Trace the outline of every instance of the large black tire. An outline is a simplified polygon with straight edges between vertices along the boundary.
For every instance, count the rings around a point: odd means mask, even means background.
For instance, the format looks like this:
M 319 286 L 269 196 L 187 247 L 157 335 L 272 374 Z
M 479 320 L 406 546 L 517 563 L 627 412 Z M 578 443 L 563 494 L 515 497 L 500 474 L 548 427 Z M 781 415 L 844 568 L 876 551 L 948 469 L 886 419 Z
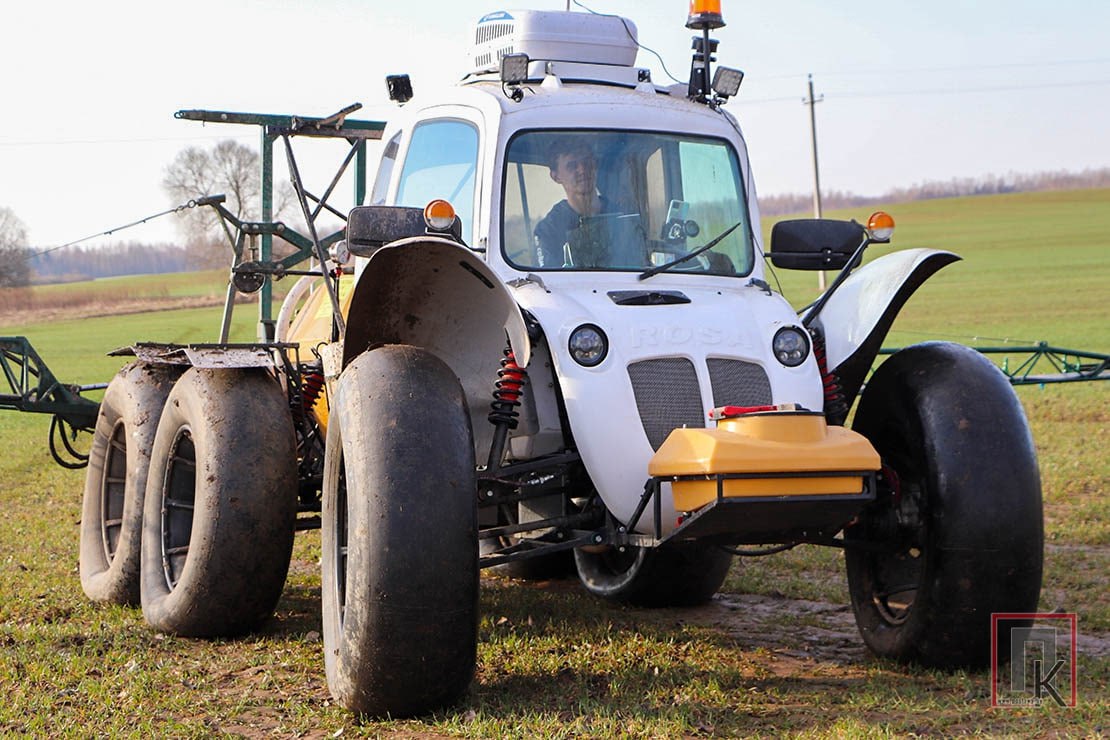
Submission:
M 353 360 L 340 376 L 331 412 L 325 458 L 322 540 L 322 596 L 325 666 L 330 691 L 340 704 L 360 714 L 398 717 L 422 714 L 452 704 L 464 695 L 473 677 L 476 662 L 479 592 L 475 460 L 470 422 L 461 385 L 449 367 L 435 356 L 414 347 L 394 345 L 369 350 Z
M 82 587 L 88 597 L 95 602 L 138 605 L 140 600 L 140 570 L 143 503 L 152 446 L 159 418 L 168 395 L 181 371 L 173 366 L 140 364 L 136 362 L 123 367 L 109 384 L 100 406 L 89 457 L 82 507 L 79 566 Z
M 272 614 L 282 591 L 291 556 L 297 506 L 298 481 L 295 437 L 289 406 L 283 390 L 272 377 L 258 370 L 212 370 L 191 368 L 181 377 L 167 399 L 154 442 L 144 508 L 141 595 L 144 618 L 154 628 L 165 632 L 201 637 L 238 635 L 255 629 Z
M 991 613 L 1034 613 L 1042 581 L 1043 519 L 1039 473 L 1031 436 L 1020 404 L 1004 375 L 980 354 L 960 345 L 930 343 L 902 350 L 883 363 L 868 382 L 852 427 L 870 440 L 882 457 L 889 490 L 845 532 L 847 539 L 898 545 L 893 553 L 848 547 L 846 554 L 848 584 L 857 623 L 865 643 L 877 656 L 934 667 L 985 667 L 990 663 Z M 1009 640 L 999 640 L 999 660 L 1007 660 Z
M 600 551 L 577 549 L 574 555 L 580 581 L 590 593 L 610 600 L 642 607 L 678 607 L 695 606 L 706 602 L 717 592 L 727 576 L 732 560 L 731 554 L 714 545 L 696 542 L 685 542 L 654 548 L 626 547 L 623 552 L 618 548 L 606 548 Z

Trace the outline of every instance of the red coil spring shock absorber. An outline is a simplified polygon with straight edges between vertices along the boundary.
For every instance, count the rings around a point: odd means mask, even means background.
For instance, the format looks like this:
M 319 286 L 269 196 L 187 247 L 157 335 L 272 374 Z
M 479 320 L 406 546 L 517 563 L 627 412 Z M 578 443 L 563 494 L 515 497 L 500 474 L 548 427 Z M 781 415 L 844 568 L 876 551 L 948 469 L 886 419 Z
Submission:
M 846 420 L 849 407 L 836 373 L 828 369 L 826 355 L 826 348 L 824 338 L 820 332 L 811 330 L 815 358 L 822 377 L 825 406 L 825 414 L 830 423 L 841 424 Z
M 323 389 L 325 381 L 322 373 L 318 371 L 305 372 L 302 376 L 302 407 L 305 413 L 310 413 L 313 408 Z
M 490 422 L 495 425 L 505 425 L 507 429 L 515 429 L 517 425 L 517 418 L 519 414 L 515 409 L 520 406 L 520 399 L 522 395 L 522 388 L 527 379 L 527 372 L 517 364 L 511 348 L 507 348 L 504 352 L 493 394 L 494 400 L 491 406 L 491 411 L 488 417 Z
M 487 472 L 493 474 L 501 464 L 509 431 L 517 427 L 519 413 L 515 409 L 520 406 L 520 399 L 522 395 L 522 388 L 527 379 L 527 373 L 516 362 L 515 357 L 510 346 L 504 352 L 493 394 L 494 399 L 488 419 L 494 426 L 494 436 L 487 465 Z

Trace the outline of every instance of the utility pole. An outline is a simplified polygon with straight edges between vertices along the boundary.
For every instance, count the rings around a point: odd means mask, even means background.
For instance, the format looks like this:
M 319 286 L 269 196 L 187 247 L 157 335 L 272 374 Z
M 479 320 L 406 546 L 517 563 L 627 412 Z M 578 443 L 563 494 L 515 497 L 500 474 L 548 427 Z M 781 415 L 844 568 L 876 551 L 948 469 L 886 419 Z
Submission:
M 811 129 L 812 148 L 814 179 L 814 192 L 813 197 L 814 217 L 818 219 L 822 218 L 822 208 L 819 171 L 815 111 L 815 105 L 823 100 L 823 95 L 815 99 L 812 74 L 808 74 L 808 97 L 802 103 L 809 106 Z M 826 271 L 818 271 L 818 286 L 821 291 L 826 290 Z

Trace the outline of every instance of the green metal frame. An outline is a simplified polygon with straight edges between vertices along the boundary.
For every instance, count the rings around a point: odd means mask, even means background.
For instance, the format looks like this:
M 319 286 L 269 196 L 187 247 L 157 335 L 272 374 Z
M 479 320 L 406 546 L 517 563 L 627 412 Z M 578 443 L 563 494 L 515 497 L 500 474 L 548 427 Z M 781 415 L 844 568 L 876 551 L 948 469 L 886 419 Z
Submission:
M 1015 346 L 971 347 L 984 355 L 1004 355 L 999 367 L 1013 385 L 1041 385 L 1057 383 L 1104 380 L 1110 380 L 1110 355 L 1092 352 L 1054 347 L 1043 341 L 1035 345 Z M 879 354 L 893 354 L 899 348 L 883 348 Z
M 242 262 L 246 236 L 260 236 L 257 265 L 264 277 L 259 294 L 259 341 L 269 342 L 274 340 L 272 278 L 290 273 L 291 268 L 314 257 L 321 260 L 327 247 L 343 238 L 343 229 L 318 238 L 314 226 L 315 216 L 328 207 L 327 201 L 339 179 L 353 159 L 354 165 L 354 203 L 361 206 L 365 201 L 367 173 L 366 140 L 379 140 L 385 127 L 385 121 L 354 120 L 346 116 L 360 108 L 361 104 L 354 104 L 326 118 L 203 110 L 179 110 L 174 118 L 211 123 L 226 123 L 261 126 L 260 222 L 242 222 L 212 197 L 201 199 L 197 204 L 213 206 L 225 222 L 233 225 L 238 233 L 234 236 L 228 233 L 234 253 L 233 272 Z M 307 192 L 298 181 L 300 191 L 317 204 L 314 213 L 304 212 L 312 236 L 307 236 L 274 219 L 273 206 L 273 147 L 281 139 L 286 145 L 287 157 L 293 157 L 289 139 L 297 136 L 320 138 L 339 138 L 347 141 L 351 149 L 323 195 L 319 198 Z M 298 250 L 277 262 L 273 261 L 273 235 L 279 235 Z M 234 285 L 229 284 L 221 331 L 220 341 L 226 341 L 235 291 Z M 289 162 L 295 179 L 299 180 L 294 161 Z M 346 217 L 331 209 L 335 215 Z
M 24 336 L 0 337 L 0 372 L 7 383 L 10 393 L 0 393 L 0 409 L 9 409 L 27 412 L 52 414 L 59 417 L 74 429 L 92 431 L 95 427 L 99 404 L 80 395 L 82 391 L 106 388 L 106 384 L 84 386 L 68 385 L 60 383 Z

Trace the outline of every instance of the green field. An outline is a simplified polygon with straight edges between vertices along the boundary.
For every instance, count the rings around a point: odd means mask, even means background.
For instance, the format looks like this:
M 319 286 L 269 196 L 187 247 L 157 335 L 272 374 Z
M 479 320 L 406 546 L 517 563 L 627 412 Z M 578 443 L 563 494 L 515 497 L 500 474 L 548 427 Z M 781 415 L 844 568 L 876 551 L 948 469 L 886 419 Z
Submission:
M 478 677 L 462 706 L 420 721 L 359 722 L 329 701 L 322 666 L 317 532 L 299 536 L 286 590 L 276 616 L 261 634 L 237 640 L 200 641 L 158 635 L 147 629 L 138 610 L 93 606 L 81 593 L 76 562 L 83 474 L 54 467 L 46 450 L 46 417 L 0 412 L 0 503 L 0 695 L 0 733 L 7 735 L 260 736 L 412 735 L 653 737 L 766 735 L 879 737 L 915 735 L 1100 736 L 1110 723 L 1110 382 L 1018 388 L 1034 432 L 1044 484 L 1047 551 L 1041 609 L 1079 613 L 1080 648 L 1078 709 L 990 709 L 988 675 L 908 669 L 868 658 L 851 624 L 841 557 L 836 551 L 805 548 L 736 565 L 717 604 L 697 609 L 647 611 L 613 606 L 585 596 L 571 580 L 526 584 L 490 579 L 483 584 Z M 929 201 L 889 207 L 898 222 L 894 247 L 945 247 L 965 258 L 937 274 L 909 304 L 890 340 L 899 346 L 939 336 L 971 344 L 999 344 L 998 340 L 1048 340 L 1058 345 L 1110 353 L 1110 190 Z M 103 353 L 136 340 L 212 341 L 219 325 L 218 307 L 79 320 L 0 325 L 0 335 L 26 334 L 61 379 L 78 383 L 106 382 L 121 363 Z M 814 274 L 779 272 L 784 290 L 798 306 L 816 293 Z M 253 307 L 239 306 L 233 340 L 253 339 Z M 871 208 L 838 215 L 864 220 Z

